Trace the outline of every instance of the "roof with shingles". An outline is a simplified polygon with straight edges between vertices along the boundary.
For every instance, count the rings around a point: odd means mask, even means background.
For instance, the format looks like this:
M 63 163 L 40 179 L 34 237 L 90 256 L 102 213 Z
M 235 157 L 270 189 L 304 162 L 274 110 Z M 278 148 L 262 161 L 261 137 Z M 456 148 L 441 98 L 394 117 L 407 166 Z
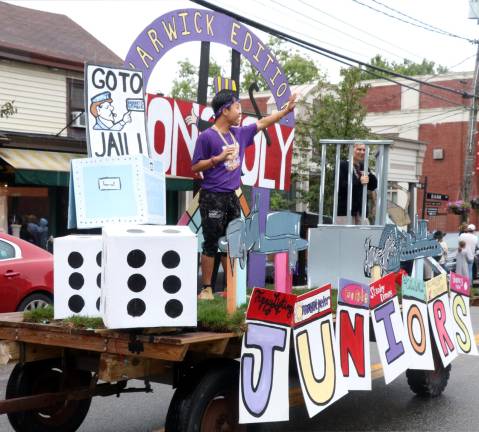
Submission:
M 86 61 L 108 64 L 121 65 L 123 60 L 79 25 L 65 15 L 35 10 L 10 4 L 0 1 L 0 50 L 13 50 L 31 54 L 35 57 L 40 56 L 45 56 L 72 63 L 82 63 Z

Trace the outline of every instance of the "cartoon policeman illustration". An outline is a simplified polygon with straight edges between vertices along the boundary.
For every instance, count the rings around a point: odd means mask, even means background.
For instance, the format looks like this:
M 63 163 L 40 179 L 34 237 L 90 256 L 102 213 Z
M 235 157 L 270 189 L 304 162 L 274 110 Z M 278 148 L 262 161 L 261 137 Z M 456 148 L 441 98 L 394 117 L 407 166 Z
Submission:
M 95 125 L 93 127 L 94 130 L 100 130 L 121 131 L 126 124 L 131 122 L 131 115 L 130 110 L 126 112 L 121 120 L 115 123 L 115 118 L 117 115 L 114 111 L 114 107 L 112 104 L 111 92 L 105 91 L 96 95 L 91 98 L 90 112 L 95 117 L 96 121 Z

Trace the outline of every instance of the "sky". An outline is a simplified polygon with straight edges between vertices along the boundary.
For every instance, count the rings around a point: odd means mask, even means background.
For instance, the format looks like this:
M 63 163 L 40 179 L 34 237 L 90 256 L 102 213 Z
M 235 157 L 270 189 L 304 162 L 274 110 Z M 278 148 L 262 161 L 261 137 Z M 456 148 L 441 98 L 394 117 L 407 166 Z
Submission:
M 468 0 L 240 0 L 217 0 L 215 4 L 287 33 L 324 47 L 366 62 L 378 53 L 390 61 L 401 62 L 405 58 L 420 62 L 424 57 L 455 71 L 473 71 L 476 51 L 475 45 L 465 40 L 428 31 L 391 18 L 385 14 L 394 14 L 406 20 L 406 14 L 429 25 L 461 37 L 479 40 L 479 27 L 476 20 L 468 18 L 469 9 Z M 10 4 L 67 15 L 84 28 L 123 59 L 134 40 L 146 26 L 160 16 L 172 10 L 186 8 L 201 8 L 188 0 L 5 0 Z M 177 61 L 187 59 L 199 66 L 200 43 L 188 43 L 168 52 L 158 64 L 149 82 L 147 91 L 168 93 L 178 70 Z M 340 64 L 314 53 L 301 52 L 312 58 L 333 83 L 339 79 Z M 211 48 L 211 56 L 224 67 L 225 76 L 230 75 L 229 49 L 214 43 Z M 266 42 L 269 36 L 255 29 L 254 33 Z M 385 7 L 381 3 L 397 10 L 404 15 L 400 15 Z M 382 14 L 370 8 L 381 9 Z

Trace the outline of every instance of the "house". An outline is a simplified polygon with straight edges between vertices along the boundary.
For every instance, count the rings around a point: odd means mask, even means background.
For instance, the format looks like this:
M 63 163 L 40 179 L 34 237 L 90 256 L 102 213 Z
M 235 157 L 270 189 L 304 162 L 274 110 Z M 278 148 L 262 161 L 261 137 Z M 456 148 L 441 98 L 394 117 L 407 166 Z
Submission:
M 0 2 L 0 106 L 13 100 L 17 113 L 0 119 L 0 229 L 6 231 L 12 228 L 18 232 L 18 224 L 22 217 L 29 214 L 48 218 L 52 235 L 65 235 L 68 203 L 68 175 L 70 159 L 86 155 L 83 79 L 84 61 L 121 66 L 124 61 L 67 16 L 30 9 Z
M 391 134 L 403 139 L 419 141 L 426 144 L 421 181 L 423 185 L 427 176 L 427 192 L 444 199 L 426 199 L 423 189 L 416 192 L 419 216 L 423 214 L 429 221 L 429 229 L 450 232 L 456 232 L 460 222 L 460 216 L 448 213 L 446 196 L 452 201 L 460 199 L 464 172 L 465 147 L 468 129 L 470 98 L 464 98 L 459 94 L 453 94 L 447 91 L 400 79 L 396 79 L 426 93 L 419 93 L 388 81 L 379 79 L 367 82 L 371 86 L 363 102 L 368 112 L 365 123 L 374 132 L 381 134 Z M 461 73 L 450 73 L 434 76 L 417 76 L 419 80 L 428 82 L 455 89 L 461 92 L 471 92 L 473 75 L 470 71 Z M 473 177 L 472 196 L 477 195 L 477 175 Z M 470 222 L 477 224 L 479 220 L 474 210 L 470 216 Z

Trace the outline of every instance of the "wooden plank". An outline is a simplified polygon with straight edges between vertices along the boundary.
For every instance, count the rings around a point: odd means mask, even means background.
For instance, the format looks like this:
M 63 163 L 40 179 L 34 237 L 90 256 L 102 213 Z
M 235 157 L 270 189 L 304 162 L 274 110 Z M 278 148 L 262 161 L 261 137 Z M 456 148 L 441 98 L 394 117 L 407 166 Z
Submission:
M 184 358 L 189 347 L 188 345 L 176 345 L 156 343 L 144 343 L 142 348 L 144 349 L 137 355 L 143 357 L 173 361 L 182 361 Z M 114 339 L 109 339 L 107 345 L 105 352 L 116 354 L 132 355 L 132 354 L 128 346 L 130 341 Z
M 24 344 L 24 361 L 29 362 L 54 358 L 62 357 L 62 348 L 33 344 Z M 0 365 L 4 365 L 9 363 L 21 361 L 21 345 L 19 342 L 9 341 L 0 341 Z
M 172 376 L 173 368 L 173 364 L 160 360 L 155 360 L 133 356 L 115 355 L 105 353 L 100 356 L 99 379 L 106 382 L 115 382 L 127 379 L 137 379 L 147 377 L 161 376 L 164 377 L 169 375 Z
M 154 340 L 155 342 L 159 342 L 167 344 L 178 345 L 192 344 L 212 341 L 220 339 L 237 337 L 237 334 L 233 333 L 198 332 L 191 332 L 189 333 L 183 333 L 173 336 L 165 336 L 155 337 Z
M 189 351 L 200 352 L 213 355 L 223 355 L 228 344 L 229 338 L 221 339 L 215 341 L 211 341 L 200 343 L 192 344 Z
M 23 312 L 14 312 L 10 313 L 1 313 L 0 316 L 0 322 L 6 321 L 7 322 L 23 322 Z

